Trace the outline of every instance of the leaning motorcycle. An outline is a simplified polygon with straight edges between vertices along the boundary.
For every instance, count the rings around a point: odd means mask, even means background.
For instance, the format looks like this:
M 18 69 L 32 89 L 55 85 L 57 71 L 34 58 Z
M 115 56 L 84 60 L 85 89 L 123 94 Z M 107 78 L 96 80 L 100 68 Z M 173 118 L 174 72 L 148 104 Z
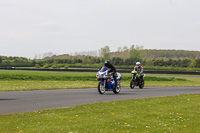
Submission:
M 131 73 L 132 77 L 130 83 L 130 88 L 133 89 L 134 89 L 135 86 L 139 86 L 139 87 L 141 90 L 144 86 L 144 80 L 145 74 L 143 77 L 143 81 L 140 74 L 135 70 L 134 69 Z
M 121 74 L 117 72 L 115 76 L 116 76 L 117 83 L 115 83 L 115 81 L 113 77 L 113 73 L 111 73 L 113 72 L 109 73 L 110 68 L 109 70 L 107 67 L 102 67 L 100 71 L 98 71 L 96 76 L 98 81 L 99 81 L 98 86 L 98 91 L 100 94 L 104 94 L 106 90 L 107 91 L 112 91 L 116 94 L 118 94 L 120 92 L 121 88 L 120 84 L 121 78 Z M 116 88 L 115 89 L 115 84 L 117 84 Z

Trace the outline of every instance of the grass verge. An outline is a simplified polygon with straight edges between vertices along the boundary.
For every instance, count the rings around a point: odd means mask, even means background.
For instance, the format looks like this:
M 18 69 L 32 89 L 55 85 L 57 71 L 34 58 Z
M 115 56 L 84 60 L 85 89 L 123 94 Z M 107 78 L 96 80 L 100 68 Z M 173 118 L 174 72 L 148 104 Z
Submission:
M 91 72 L 89 73 L 81 72 L 83 73 L 77 72 L 54 72 L 22 71 L 11 71 L 1 70 L 0 73 L 0 91 L 11 91 L 32 90 L 53 89 L 64 89 L 85 88 L 96 88 L 98 84 L 98 83 L 95 79 L 96 73 Z M 186 78 L 168 77 L 164 77 L 146 76 L 145 79 L 145 87 L 152 86 L 200 86 L 200 78 Z M 122 73 L 122 79 L 121 86 L 124 87 L 129 87 L 131 76 L 131 75 L 126 73 Z
M 87 88 L 97 88 L 98 84 L 98 81 L 28 81 L 15 80 L 11 81 L 0 81 L 0 91 L 17 91 L 36 90 L 55 89 L 68 89 Z M 162 87 L 167 86 L 200 86 L 200 78 L 187 78 L 186 77 L 187 81 L 180 81 L 176 80 L 172 81 L 145 81 L 145 87 L 149 87 L 149 86 L 153 87 L 154 86 L 158 87 L 158 86 Z M 123 87 L 129 87 L 130 83 L 130 81 L 129 80 L 123 81 L 125 80 L 122 80 L 121 85 Z
M 199 115 L 200 104 L 199 100 L 200 94 L 192 94 L 188 95 L 185 95 L 162 97 L 128 100 L 111 102 L 82 105 L 74 107 L 59 109 L 44 110 L 32 112 L 17 114 L 4 115 L 0 115 L 0 132 L 27 132 L 25 133 L 47 132 L 56 133 L 69 132 L 73 133 L 78 132 L 82 133 L 83 132 L 92 133 L 97 132 L 108 133 L 112 132 L 121 133 L 141 132 L 143 133 L 154 132 L 161 133 L 159 132 L 188 133 L 196 133 L 200 131 L 199 123 L 200 125 L 200 113 Z
M 95 81 L 95 74 L 97 73 L 79 73 L 75 72 L 71 73 L 53 72 L 49 72 L 17 71 L 0 71 L 0 91 L 13 91 L 32 90 L 53 89 L 66 89 L 87 88 L 97 88 L 98 82 L 99 81 Z M 162 77 L 146 76 L 145 79 L 145 87 L 152 86 L 161 86 L 159 87 L 168 86 L 200 86 L 200 78 L 188 78 L 166 77 Z M 131 75 L 126 73 L 122 73 L 122 79 L 121 86 L 124 87 L 129 87 L 130 83 Z
M 40 81 L 79 81 L 77 80 L 84 81 L 94 81 L 96 78 L 96 73 L 92 72 L 50 72 L 32 71 L 7 71 L 3 70 L 5 71 L 0 71 L 0 81 L 10 81 L 14 80 L 35 81 L 35 80 Z M 147 81 L 172 81 L 177 80 L 182 81 L 186 81 L 186 80 L 182 78 L 168 77 L 162 77 L 146 76 L 145 79 Z M 124 80 L 129 80 L 131 79 L 131 75 L 129 74 L 122 74 L 123 81 Z

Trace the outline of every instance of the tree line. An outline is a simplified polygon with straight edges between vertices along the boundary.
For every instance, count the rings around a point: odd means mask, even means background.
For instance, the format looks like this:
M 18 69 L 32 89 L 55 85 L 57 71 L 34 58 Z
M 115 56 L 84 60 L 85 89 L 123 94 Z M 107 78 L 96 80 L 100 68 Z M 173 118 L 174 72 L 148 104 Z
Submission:
M 68 66 L 77 66 L 97 67 L 101 65 L 103 65 L 104 60 L 110 60 L 112 64 L 116 65 L 117 66 L 134 66 L 137 61 L 141 62 L 143 66 L 147 66 L 176 67 L 182 67 L 199 68 L 200 66 L 200 53 L 199 51 L 195 51 L 173 50 L 161 50 L 143 49 L 143 46 L 133 45 L 129 48 L 126 46 L 123 47 L 119 47 L 117 51 L 113 52 L 110 52 L 110 50 L 109 46 L 106 46 L 100 49 L 97 53 L 100 55 L 94 54 L 96 52 L 89 51 L 90 55 L 87 55 L 87 52 L 80 52 L 78 55 L 78 51 L 75 55 L 63 54 L 65 55 L 55 55 L 49 54 L 43 58 L 41 59 L 30 59 L 23 57 L 12 57 L 0 56 L 0 66 L 3 67 L 10 67 L 8 66 L 17 67 L 43 67 L 50 68 L 48 67 L 57 68 L 63 67 L 68 68 Z

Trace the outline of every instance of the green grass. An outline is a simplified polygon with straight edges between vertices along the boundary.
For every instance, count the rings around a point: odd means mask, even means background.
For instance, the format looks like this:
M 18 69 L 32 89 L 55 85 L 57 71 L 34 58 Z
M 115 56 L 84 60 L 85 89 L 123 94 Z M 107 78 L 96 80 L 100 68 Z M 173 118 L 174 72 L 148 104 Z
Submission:
M 54 89 L 68 89 L 87 88 L 97 88 L 98 82 L 99 81 L 21 81 L 15 80 L 13 81 L 0 81 L 0 91 L 13 91 L 32 90 L 37 90 Z M 155 87 L 161 86 L 159 87 L 168 86 L 200 86 L 200 78 L 194 79 L 196 78 L 187 78 L 186 77 L 187 81 L 145 81 L 145 87 L 150 87 L 157 86 Z M 129 87 L 130 82 L 129 80 L 125 81 L 124 80 L 121 82 L 121 86 L 124 87 Z
M 144 68 L 144 70 L 162 70 L 177 71 L 200 71 L 200 68 L 195 68 L 185 67 L 181 67 L 167 66 L 143 66 Z M 133 66 L 128 65 L 130 66 L 123 65 L 125 66 L 116 66 L 117 69 L 132 69 L 135 67 Z
M 94 81 L 96 78 L 96 73 L 94 72 L 51 72 L 33 71 L 7 71 L 3 70 L 5 71 L 0 71 L 0 81 L 10 81 L 17 80 L 32 81 L 36 81 L 34 80 L 41 81 Z M 148 76 L 144 78 L 147 81 L 167 81 L 180 80 L 184 80 L 185 82 L 185 79 L 170 77 L 158 77 Z M 123 81 L 124 80 L 130 80 L 131 76 L 130 74 L 122 74 Z
M 18 80 L 22 80 L 31 81 L 35 80 L 42 81 L 73 81 L 77 80 L 88 81 L 94 81 L 95 79 L 96 73 L 89 73 L 79 72 L 81 73 L 75 72 L 52 72 L 34 71 L 8 71 L 2 70 L 4 71 L 0 71 L 0 79 L 1 81 Z
M 0 91 L 11 91 L 32 90 L 53 89 L 64 89 L 85 88 L 96 88 L 99 82 L 95 80 L 96 73 L 90 72 L 91 73 L 71 72 L 54 72 L 22 71 L 2 71 L 1 69 L 0 74 Z M 200 86 L 200 78 L 186 78 L 168 77 L 164 77 L 146 76 L 145 79 L 145 87 L 152 86 Z M 126 73 L 122 73 L 122 79 L 121 86 L 124 87 L 129 87 L 131 76 L 130 74 Z
M 0 81 L 0 91 L 16 91 L 37 90 L 54 89 L 69 89 L 86 88 L 92 88 L 97 87 L 98 82 L 96 81 L 23 81 L 15 80 L 13 81 Z
M 152 133 L 150 132 L 157 133 L 171 132 L 176 133 L 198 133 L 200 130 L 200 115 L 199 111 L 200 107 L 200 103 L 199 100 L 200 94 L 193 94 L 189 95 L 185 95 L 162 97 L 129 100 L 110 102 L 91 104 L 82 105 L 68 108 L 45 110 L 40 111 L 17 114 L 4 115 L 0 115 L 0 132 L 5 133 L 15 133 L 19 132 L 30 133 L 46 132 L 55 133 L 69 132 L 73 133 L 77 132 L 78 133 L 100 133 L 98 132 L 107 133 L 115 132 L 118 133 Z
M 163 97 L 140 99 L 122 101 L 90 104 L 67 108 L 60 109 L 44 110 L 26 113 L 5 115 L 0 115 L 0 132 L 5 133 L 22 132 L 29 133 L 48 132 L 57 133 L 61 132 L 73 133 L 78 132 L 80 133 L 85 132 L 89 133 L 98 132 L 108 133 L 113 132 L 121 133 L 134 132 L 140 132 L 144 133 L 151 132 L 173 132 L 192 133 L 199 132 L 200 116 L 199 111 L 200 107 L 199 98 L 200 94 L 194 94 L 190 95 L 186 95 Z M 27 71 L 4 71 L 0 70 L 0 91 L 27 90 L 50 89 L 92 88 L 96 88 L 98 83 L 95 79 L 96 73 L 89 73 L 49 72 Z M 155 77 L 153 76 L 147 76 L 145 79 L 145 87 L 152 86 L 200 86 L 200 78 Z M 131 78 L 130 74 L 122 74 L 123 79 L 121 83 L 122 87 L 129 87 L 130 78 Z

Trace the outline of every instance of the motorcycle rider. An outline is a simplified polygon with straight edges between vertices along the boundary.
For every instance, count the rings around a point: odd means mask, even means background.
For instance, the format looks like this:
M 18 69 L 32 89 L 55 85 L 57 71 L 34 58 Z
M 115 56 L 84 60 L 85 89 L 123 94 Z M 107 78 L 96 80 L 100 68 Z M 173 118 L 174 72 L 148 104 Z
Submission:
M 116 68 L 111 64 L 109 60 L 107 60 L 104 62 L 104 66 L 105 66 L 110 69 L 109 72 L 113 72 L 113 77 L 115 81 L 115 89 L 117 86 L 117 82 L 116 77 L 117 73 L 116 72 Z
M 143 67 L 142 67 L 140 62 L 136 62 L 136 66 L 134 68 L 135 72 L 136 70 L 140 76 L 141 80 L 142 81 L 143 81 L 143 77 L 144 75 L 143 71 Z

